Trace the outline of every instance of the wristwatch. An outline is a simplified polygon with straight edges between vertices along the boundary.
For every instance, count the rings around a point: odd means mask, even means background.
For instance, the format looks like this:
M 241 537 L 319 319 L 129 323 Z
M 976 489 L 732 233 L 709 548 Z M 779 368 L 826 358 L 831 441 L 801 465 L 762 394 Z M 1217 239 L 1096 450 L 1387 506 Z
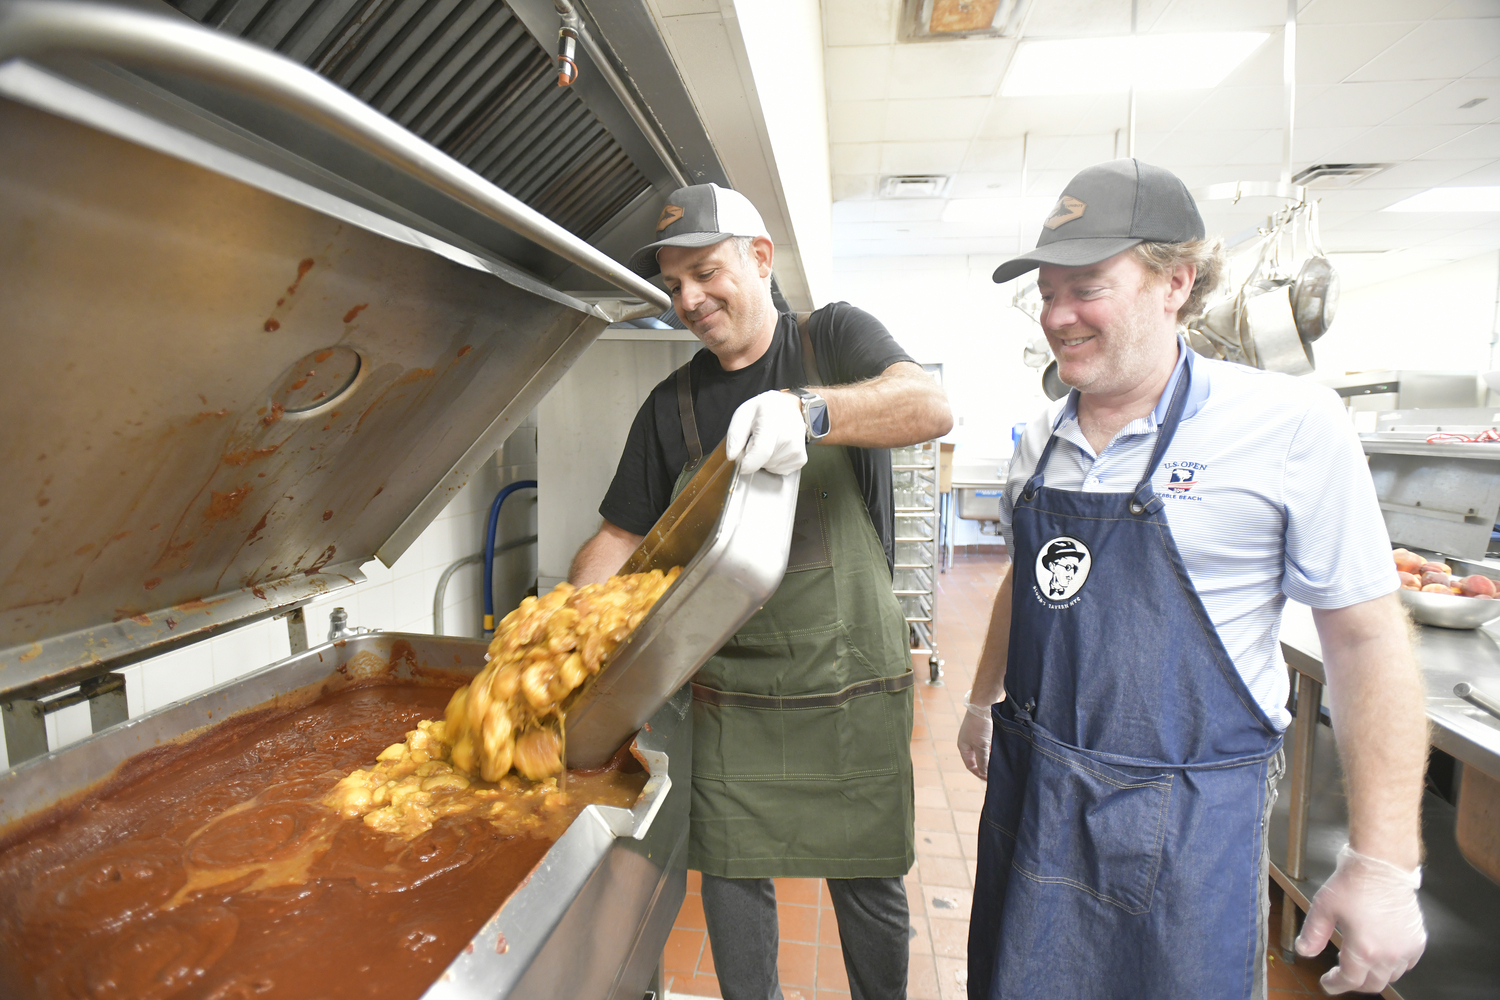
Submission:
M 806 439 L 811 442 L 819 441 L 829 433 L 830 425 L 826 401 L 820 395 L 805 388 L 795 388 L 787 390 L 798 397 L 806 429 Z

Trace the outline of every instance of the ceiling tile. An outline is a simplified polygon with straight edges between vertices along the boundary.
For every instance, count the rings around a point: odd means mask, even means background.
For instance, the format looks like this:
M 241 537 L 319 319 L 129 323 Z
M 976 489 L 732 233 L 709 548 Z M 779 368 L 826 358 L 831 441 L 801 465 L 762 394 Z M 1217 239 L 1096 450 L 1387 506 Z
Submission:
M 1299 125 L 1294 131 L 1293 159 L 1294 171 L 1319 163 L 1332 162 L 1331 155 L 1333 151 L 1351 142 L 1370 129 L 1362 126 L 1339 128 L 1304 128 Z M 1280 129 L 1275 132 L 1277 146 L 1273 160 L 1280 162 Z
M 1415 25 L 1408 23 L 1370 23 L 1362 18 L 1339 23 L 1299 25 L 1296 38 L 1297 52 L 1296 67 L 1298 83 L 1338 83 L 1376 58 L 1412 31 Z M 1279 36 L 1275 44 L 1279 48 L 1282 44 Z
M 854 100 L 878 100 L 889 96 L 888 86 L 893 46 L 843 46 L 826 49 L 824 73 L 829 101 Z
M 880 141 L 884 136 L 886 103 L 881 101 L 834 101 L 829 103 L 828 113 L 830 141 L 834 143 L 850 143 Z
M 896 26 L 900 0 L 822 0 L 825 46 L 888 44 L 896 42 Z
M 1177 91 L 1139 91 L 1136 96 L 1137 130 L 1170 131 L 1181 126 L 1185 118 L 1194 113 L 1216 91 L 1200 89 Z M 1120 97 L 1116 104 L 1116 116 L 1113 127 L 1125 127 L 1128 123 L 1128 97 L 1124 95 L 1111 95 Z M 1089 128 L 1091 115 L 1079 124 L 1078 131 L 1105 131 L 1099 128 Z M 1103 111 L 1110 102 L 1102 97 L 1095 107 L 1095 113 Z M 1221 123 L 1214 127 L 1229 127 Z
M 1480 124 L 1500 120 L 1500 79 L 1468 77 L 1450 84 L 1390 118 L 1388 124 Z M 1467 110 L 1460 106 L 1479 96 L 1487 100 Z
M 1363 181 L 1358 187 L 1374 190 L 1416 188 L 1428 188 L 1436 186 L 1467 186 L 1455 183 L 1455 178 L 1460 178 L 1487 165 L 1488 160 L 1462 160 L 1420 159 L 1395 164 L 1390 168 Z
M 1355 24 L 1363 22 L 1408 21 L 1423 21 L 1444 9 L 1450 0 L 1315 0 L 1299 8 L 1298 18 L 1299 26 L 1318 24 Z
M 1298 127 L 1345 127 L 1361 125 L 1369 126 L 1379 125 L 1445 86 L 1444 81 L 1400 81 L 1396 82 L 1347 82 L 1330 86 L 1315 98 L 1297 108 L 1296 123 Z
M 1252 129 L 1281 128 L 1285 115 L 1284 88 L 1278 85 L 1253 87 L 1219 87 L 1210 92 L 1191 113 L 1174 127 L 1185 130 L 1237 128 Z M 1319 96 L 1327 88 L 1321 85 L 1297 86 L 1297 103 L 1301 105 Z
M 1444 18 L 1495 17 L 1495 7 L 1494 0 L 1455 0 L 1442 8 L 1436 16 Z
M 1037 171 L 1054 170 L 1075 172 L 1085 167 L 1114 158 L 1114 133 L 1061 137 L 1051 136 L 1039 136 L 1030 138 L 1027 143 L 1027 159 L 1028 169 Z
M 1497 160 L 1468 173 L 1454 177 L 1450 182 L 1452 186 L 1469 186 L 1500 185 L 1500 160 Z
M 1073 169 L 1064 171 L 1027 171 L 1025 195 L 1039 199 L 1048 206 L 1055 202 L 1069 182 L 1078 171 Z M 1038 217 L 1038 225 L 1046 214 L 1044 209 Z
M 968 171 L 1013 171 L 1018 174 L 1021 168 L 1023 159 L 1023 141 L 1019 138 L 977 140 L 972 143 L 961 168 Z
M 979 131 L 980 137 L 993 138 L 1021 135 L 1029 131 L 1041 134 L 1067 135 L 1076 131 L 1079 121 L 1100 99 L 1097 95 L 1067 95 L 1063 96 L 1009 98 L 996 100 Z
M 1319 193 L 1323 204 L 1332 210 L 1347 211 L 1379 211 L 1396 202 L 1425 190 L 1424 186 L 1398 189 L 1367 188 L 1363 184 L 1352 188 L 1340 190 L 1330 190 Z
M 930 141 L 926 142 L 882 143 L 881 174 L 896 174 L 955 173 L 959 169 L 969 145 L 967 141 Z
M 1149 154 L 1152 162 L 1171 170 L 1181 166 L 1203 166 L 1229 163 L 1236 154 L 1266 133 L 1258 130 L 1217 130 L 1209 131 L 1171 133 L 1152 146 Z
M 858 223 L 875 221 L 875 211 L 880 202 L 876 200 L 841 200 L 832 202 L 831 211 L 832 220 L 836 228 L 842 223 Z
M 1221 86 L 1251 86 L 1280 85 L 1283 77 L 1283 51 L 1282 32 L 1278 29 L 1223 80 Z
M 1030 38 L 1059 38 L 1125 35 L 1130 33 L 1130 4 L 1121 0 L 1033 0 L 1026 24 L 1026 36 Z
M 1422 156 L 1426 159 L 1478 159 L 1491 160 L 1500 157 L 1500 124 L 1487 124 L 1474 127 L 1450 141 L 1429 150 Z
M 1012 40 L 963 40 L 959 41 L 921 44 L 913 43 L 900 45 L 895 48 L 890 71 L 890 96 L 910 98 L 976 96 L 991 96 L 997 92 L 1015 44 Z
M 1492 60 L 1500 49 L 1500 17 L 1428 21 L 1417 27 L 1368 64 L 1351 75 L 1350 79 L 1373 81 L 1439 79 L 1450 79 L 1464 75 Z
M 1436 126 L 1388 126 L 1372 129 L 1348 143 L 1332 151 L 1329 156 L 1334 162 L 1394 162 L 1415 158 L 1457 138 L 1468 130 L 1463 126 L 1440 125 Z M 1466 158 L 1462 152 L 1455 152 L 1452 158 Z
M 835 175 L 831 179 L 831 196 L 834 202 L 850 199 L 875 198 L 879 178 L 877 174 L 859 175 Z
M 942 198 L 926 198 L 922 199 L 879 199 L 874 204 L 873 221 L 888 223 L 897 222 L 933 222 L 942 217 L 947 200 Z
M 1175 0 L 1161 16 L 1149 23 L 1152 33 L 1202 31 L 1250 30 L 1279 26 L 1285 22 L 1286 3 L 1281 0 L 1237 0 L 1233 3 L 1219 2 L 1206 3 L 1201 0 Z M 1143 28 L 1146 22 L 1143 9 L 1141 19 Z
M 878 173 L 880 157 L 880 143 L 833 143 L 830 147 L 830 166 L 832 174 Z
M 948 189 L 949 199 L 1006 196 L 1017 196 L 1020 192 L 1020 175 L 1018 170 L 1010 170 L 1001 172 L 981 171 L 969 172 L 965 170 L 955 175 Z
M 915 100 L 890 100 L 886 102 L 887 111 L 885 121 L 884 138 L 890 141 L 909 141 L 969 139 L 974 136 L 989 109 L 991 101 L 986 97 L 968 97 Z

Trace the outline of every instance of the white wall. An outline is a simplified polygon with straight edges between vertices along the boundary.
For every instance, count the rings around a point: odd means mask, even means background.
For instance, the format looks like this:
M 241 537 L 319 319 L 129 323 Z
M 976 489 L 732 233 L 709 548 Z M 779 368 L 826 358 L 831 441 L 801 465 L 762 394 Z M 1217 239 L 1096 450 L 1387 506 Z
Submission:
M 491 463 L 484 465 L 398 561 L 390 569 L 373 560 L 362 567 L 367 582 L 325 596 L 304 608 L 310 641 L 314 646 L 326 640 L 332 608 L 345 607 L 350 625 L 404 632 L 432 632 L 434 591 L 439 577 L 448 565 L 483 548 L 488 507 L 503 483 L 535 477 L 535 422 L 528 419 Z M 124 668 L 128 713 L 133 718 L 258 669 L 291 655 L 286 622 L 272 619 L 246 626 L 179 650 Z M 480 636 L 482 612 L 481 567 L 470 564 L 454 573 L 444 597 L 445 634 Z M 536 548 L 532 546 L 497 556 L 495 598 L 498 615 L 513 609 L 536 576 Z M 54 750 L 91 734 L 88 704 L 82 703 L 46 716 L 49 748 Z M 536 533 L 536 502 L 532 491 L 520 491 L 503 506 L 498 537 L 501 541 Z M 4 745 L 0 739 L 0 770 L 8 766 Z
M 1331 378 L 1349 372 L 1377 369 L 1451 369 L 1485 371 L 1494 369 L 1500 360 L 1491 343 L 1496 321 L 1497 282 L 1500 278 L 1500 253 L 1493 252 L 1343 292 L 1332 330 L 1314 346 L 1318 367 L 1313 379 Z

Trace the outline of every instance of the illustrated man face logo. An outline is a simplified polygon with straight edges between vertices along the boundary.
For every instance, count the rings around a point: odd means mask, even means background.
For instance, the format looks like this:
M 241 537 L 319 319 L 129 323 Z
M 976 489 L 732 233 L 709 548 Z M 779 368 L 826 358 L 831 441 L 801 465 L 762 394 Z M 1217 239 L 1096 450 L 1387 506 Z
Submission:
M 1046 543 L 1039 552 L 1035 569 L 1038 588 L 1049 601 L 1060 602 L 1068 600 L 1082 588 L 1087 578 L 1091 563 L 1091 553 L 1081 541 L 1067 536 L 1061 536 Z

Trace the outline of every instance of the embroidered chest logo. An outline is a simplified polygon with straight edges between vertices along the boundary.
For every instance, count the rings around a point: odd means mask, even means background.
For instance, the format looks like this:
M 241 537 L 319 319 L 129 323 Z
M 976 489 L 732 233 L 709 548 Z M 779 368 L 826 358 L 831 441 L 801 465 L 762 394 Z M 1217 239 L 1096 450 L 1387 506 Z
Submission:
M 1167 480 L 1165 484 L 1166 495 L 1201 501 L 1201 495 L 1191 492 L 1200 484 L 1207 467 L 1203 463 L 1187 462 L 1171 462 L 1163 464 L 1163 471 L 1167 473 Z
M 1049 541 L 1041 547 L 1035 566 L 1037 594 L 1045 603 L 1055 604 L 1070 601 L 1083 587 L 1089 574 L 1092 560 L 1090 550 L 1078 539 L 1067 536 L 1060 536 Z

